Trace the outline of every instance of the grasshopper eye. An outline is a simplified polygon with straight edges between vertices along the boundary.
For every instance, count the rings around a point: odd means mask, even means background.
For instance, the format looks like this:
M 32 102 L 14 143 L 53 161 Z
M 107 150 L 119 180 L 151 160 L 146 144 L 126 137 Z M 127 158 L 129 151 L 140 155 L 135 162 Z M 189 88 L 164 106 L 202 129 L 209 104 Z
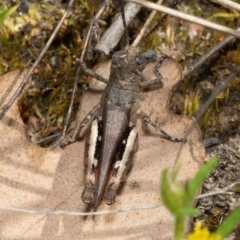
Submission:
M 119 56 L 119 58 L 124 59 L 128 56 L 126 55 L 128 54 L 124 53 L 123 54 Z
M 124 61 L 124 59 L 126 59 L 128 55 L 129 54 L 125 51 L 118 51 L 120 52 L 116 52 L 113 56 L 112 59 L 112 63 L 117 64 L 118 64 Z

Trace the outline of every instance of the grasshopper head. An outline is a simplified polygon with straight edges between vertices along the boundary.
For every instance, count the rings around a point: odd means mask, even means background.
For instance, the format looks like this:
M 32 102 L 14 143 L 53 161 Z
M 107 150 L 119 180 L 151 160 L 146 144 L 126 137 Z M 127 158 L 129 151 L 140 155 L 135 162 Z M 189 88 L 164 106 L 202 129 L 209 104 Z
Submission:
M 144 57 L 140 55 L 136 54 L 138 53 L 136 48 L 135 47 L 131 47 L 127 50 L 125 50 L 119 51 L 113 54 L 112 59 L 112 66 L 114 66 L 114 68 L 124 69 L 130 69 L 134 71 L 136 70 L 143 71 L 146 65 L 146 61 Z

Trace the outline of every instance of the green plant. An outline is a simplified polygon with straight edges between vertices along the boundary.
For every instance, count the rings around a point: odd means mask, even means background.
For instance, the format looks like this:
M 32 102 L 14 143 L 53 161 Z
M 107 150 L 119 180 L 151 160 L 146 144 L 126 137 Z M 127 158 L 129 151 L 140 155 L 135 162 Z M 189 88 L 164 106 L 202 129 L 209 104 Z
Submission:
M 16 11 L 18 6 L 17 5 L 12 7 L 8 9 L 7 10 L 4 6 L 0 6 L 0 23 L 2 23 L 5 19 L 11 15 Z
M 194 178 L 185 182 L 186 183 L 182 186 L 176 183 L 176 179 L 179 168 L 170 175 L 167 169 L 164 170 L 161 177 L 161 196 L 164 204 L 169 211 L 174 215 L 175 221 L 175 240 L 179 240 L 183 239 L 184 234 L 185 230 L 184 228 L 187 217 L 192 216 L 196 217 L 200 213 L 191 206 L 195 196 L 205 180 L 210 173 L 218 163 L 218 158 L 216 157 L 211 159 L 207 163 L 202 166 Z M 234 230 L 233 229 L 240 223 L 240 206 L 238 206 L 228 217 L 218 229 L 215 233 L 211 233 L 206 227 L 202 227 L 200 222 L 196 223 L 194 231 L 188 236 L 186 240 L 221 240 Z

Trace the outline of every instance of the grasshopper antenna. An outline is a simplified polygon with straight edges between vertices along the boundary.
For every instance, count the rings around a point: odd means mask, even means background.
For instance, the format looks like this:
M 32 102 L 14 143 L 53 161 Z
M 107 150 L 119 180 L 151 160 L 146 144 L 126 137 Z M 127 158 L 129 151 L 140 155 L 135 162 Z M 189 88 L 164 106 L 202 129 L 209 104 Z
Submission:
M 119 0 L 121 13 L 123 23 L 124 29 L 124 34 L 125 44 L 127 48 L 129 45 L 129 33 L 128 33 L 126 20 L 124 8 L 123 0 Z

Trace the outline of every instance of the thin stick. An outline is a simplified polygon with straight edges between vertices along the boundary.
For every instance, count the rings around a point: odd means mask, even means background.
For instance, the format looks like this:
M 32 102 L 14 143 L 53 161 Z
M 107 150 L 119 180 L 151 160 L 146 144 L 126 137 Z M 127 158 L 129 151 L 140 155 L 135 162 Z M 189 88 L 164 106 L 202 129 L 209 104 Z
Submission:
M 23 90 L 29 82 L 29 79 L 33 71 L 37 66 L 42 59 L 44 55 L 50 46 L 52 42 L 57 34 L 63 22 L 67 16 L 70 11 L 74 0 L 70 0 L 66 10 L 57 26 L 53 32 L 51 36 L 40 54 L 39 55 L 37 59 L 32 66 L 25 77 L 20 85 L 13 95 L 11 99 L 9 100 L 7 104 L 6 104 L 2 107 L 2 111 L 0 113 L 0 119 L 4 118 L 3 117 L 15 101 L 20 95 L 21 94 Z
M 52 143 L 49 147 L 49 149 L 51 149 L 57 146 L 68 132 L 70 131 L 70 129 L 67 129 L 68 122 L 71 114 L 74 100 L 77 89 L 77 82 L 80 69 L 81 68 L 79 64 L 75 78 L 74 85 L 71 97 L 71 100 L 66 117 L 64 121 L 64 127 L 62 132 L 60 133 L 58 133 L 43 139 L 37 142 L 37 144 L 50 140 L 56 137 L 58 139 Z M 101 15 L 105 9 L 106 8 L 106 4 L 104 4 L 98 11 L 97 13 L 92 20 L 90 24 L 89 30 L 88 30 L 84 45 L 80 58 L 83 63 L 85 55 L 87 47 L 89 43 L 89 39 L 91 35 L 92 29 L 94 25 L 94 23 Z M 72 129 L 70 126 L 71 130 L 73 130 Z
M 114 210 L 105 211 L 93 212 L 75 212 L 60 210 L 55 210 L 57 211 L 52 210 L 40 211 L 25 209 L 10 207 L 4 206 L 0 206 L 0 209 L 3 210 L 11 211 L 16 212 L 20 212 L 29 214 L 40 215 L 58 215 L 77 216 L 90 216 L 99 215 L 114 214 L 122 212 L 126 212 L 140 210 L 146 210 L 158 208 L 163 206 L 163 204 L 156 204 L 158 205 L 146 206 L 138 206 L 120 209 Z
M 138 44 L 138 46 L 142 45 L 143 43 L 147 41 L 148 38 L 160 28 L 160 25 L 161 27 L 163 23 L 169 16 L 168 14 L 164 14 L 161 18 L 149 32 L 142 38 Z M 177 5 L 182 1 L 180 0 L 176 0 L 171 4 L 170 8 L 171 6 L 171 9 L 173 9 L 177 7 Z
M 0 105 L 2 105 L 7 97 L 9 93 L 12 89 L 16 83 L 19 78 L 20 78 L 24 71 L 24 68 L 20 70 L 17 74 L 12 82 L 12 83 L 8 88 L 4 94 L 2 96 L 0 100 Z
M 240 73 L 240 67 L 237 68 L 237 69 L 224 80 L 223 83 L 214 90 L 211 95 L 205 103 L 198 113 L 195 118 L 195 119 L 197 123 L 202 117 L 209 107 L 219 93 L 223 91 L 227 87 L 229 83 L 235 79 Z M 176 156 L 176 158 L 172 167 L 172 170 L 173 172 L 176 167 L 177 163 L 178 160 L 183 147 L 183 144 L 181 144 L 181 145 L 178 152 Z M 192 124 L 187 131 L 185 135 L 185 137 L 186 139 L 191 132 L 194 126 Z
M 153 10 L 149 16 L 147 20 L 143 26 L 141 30 L 135 39 L 132 45 L 132 46 L 136 47 L 141 39 L 142 39 L 143 36 L 148 29 L 150 25 L 150 24 L 157 12 L 156 10 Z M 164 0 L 160 0 L 156 3 L 159 5 L 161 5 L 163 1 Z
M 84 61 L 84 57 L 89 41 L 90 36 L 91 34 L 92 28 L 94 24 L 94 21 L 98 21 L 97 20 L 101 15 L 105 9 L 106 7 L 106 5 L 103 5 L 99 10 L 92 20 L 91 21 L 90 25 L 86 38 L 82 53 L 81 52 L 81 56 L 80 58 L 82 62 Z
M 75 74 L 74 86 L 72 92 L 70 104 L 68 110 L 64 123 L 64 127 L 62 132 L 59 138 L 53 143 L 49 146 L 49 149 L 52 149 L 58 145 L 62 140 L 65 136 L 67 131 L 68 122 L 70 118 L 72 110 L 76 92 L 77 90 L 77 83 L 79 74 L 81 67 L 81 65 L 79 64 L 76 75 Z M 106 7 L 105 3 L 99 10 L 92 20 L 91 21 L 90 25 L 82 52 L 80 58 L 83 62 L 87 47 L 89 43 L 89 39 L 91 34 L 94 23 L 101 15 L 105 9 Z
M 52 149 L 58 145 L 62 140 L 65 136 L 67 131 L 68 122 L 70 118 L 72 110 L 75 97 L 75 95 L 77 91 L 78 87 L 77 86 L 78 78 L 81 66 L 80 67 L 80 63 L 77 69 L 77 72 L 75 76 L 74 82 L 74 86 L 72 92 L 71 99 L 68 110 L 66 117 L 64 121 L 64 125 L 63 130 L 58 140 L 51 144 L 51 145 L 47 148 Z
M 191 66 L 190 66 L 183 72 L 183 76 L 185 77 L 190 74 L 203 64 L 205 62 L 214 54 L 218 51 L 220 50 L 228 44 L 235 39 L 237 38 L 233 36 L 229 36 L 221 42 L 219 43 L 213 48 L 209 51 L 203 56 L 199 59 L 198 60 L 196 63 Z M 240 31 L 240 28 L 239 28 L 235 31 Z
M 159 208 L 165 205 L 161 204 L 156 204 L 158 205 L 142 206 L 137 206 L 124 208 L 120 209 L 104 211 L 94 212 L 76 212 L 60 210 L 49 210 L 41 211 L 25 209 L 12 207 L 2 206 L 0 204 L 0 209 L 3 210 L 16 212 L 20 212 L 29 214 L 40 215 L 57 215 L 78 216 L 87 216 L 100 215 L 115 214 L 123 212 L 127 212 L 139 210 L 149 210 Z M 228 190 L 239 184 L 240 184 L 240 181 L 233 183 L 226 187 L 225 188 L 214 191 L 196 196 L 194 199 L 198 199 L 210 196 L 222 194 L 229 194 Z
M 212 2 L 217 3 L 223 6 L 232 10 L 233 9 L 234 9 L 238 11 L 240 11 L 240 5 L 237 3 L 233 1 L 227 0 L 211 0 Z
M 239 184 L 240 184 L 240 181 L 233 183 L 226 187 L 225 188 L 214 191 L 207 193 L 199 195 L 196 197 L 194 198 L 196 199 L 200 199 L 206 197 L 212 196 L 214 195 L 225 194 L 229 194 L 233 193 L 231 192 L 232 193 L 226 192 L 230 189 L 234 187 Z
M 232 29 L 206 20 L 178 11 L 167 7 L 143 0 L 129 0 L 127 1 L 132 2 L 146 7 L 152 9 L 169 14 L 169 15 L 174 16 L 178 18 L 180 18 L 189 22 L 195 23 L 212 29 L 228 34 L 235 36 L 239 38 L 240 38 L 240 32 L 233 30 Z

